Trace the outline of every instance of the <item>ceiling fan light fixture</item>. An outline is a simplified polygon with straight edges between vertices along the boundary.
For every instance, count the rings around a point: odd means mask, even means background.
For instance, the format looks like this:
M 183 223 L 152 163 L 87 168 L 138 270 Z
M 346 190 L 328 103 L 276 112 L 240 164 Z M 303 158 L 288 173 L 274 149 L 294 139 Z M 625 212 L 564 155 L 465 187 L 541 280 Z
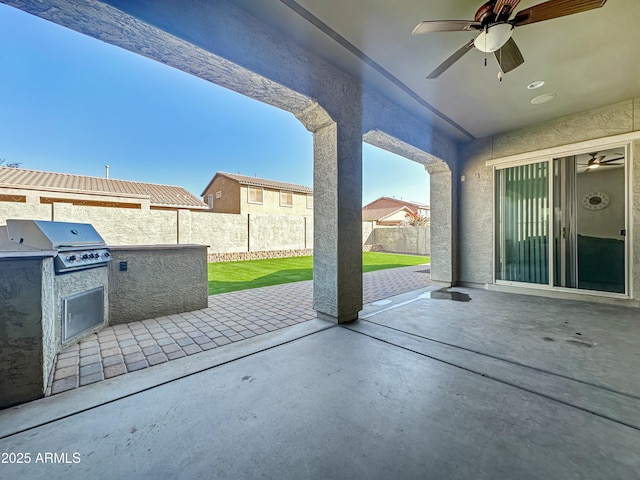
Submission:
M 486 53 L 491 53 L 496 51 L 506 44 L 507 41 L 511 38 L 514 26 L 509 23 L 498 23 L 488 27 L 478 35 L 474 41 L 474 46 L 479 50 Z
M 546 94 L 540 95 L 531 99 L 530 103 L 535 105 L 549 102 L 555 99 L 556 95 L 555 93 L 550 93 L 552 94 Z

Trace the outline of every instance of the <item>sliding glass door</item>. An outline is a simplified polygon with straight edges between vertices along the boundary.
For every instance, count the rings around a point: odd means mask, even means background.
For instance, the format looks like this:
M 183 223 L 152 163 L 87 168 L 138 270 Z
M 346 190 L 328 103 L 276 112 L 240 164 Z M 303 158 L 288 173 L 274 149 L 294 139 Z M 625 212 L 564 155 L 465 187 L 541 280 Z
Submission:
M 554 286 L 618 293 L 624 293 L 626 275 L 625 260 L 626 220 L 625 191 L 625 160 L 624 149 L 612 149 L 606 151 L 570 156 L 554 159 L 554 267 Z
M 496 169 L 496 198 L 495 279 L 500 281 L 547 285 L 556 287 L 617 293 L 626 293 L 626 201 L 625 148 L 615 148 L 599 152 L 565 156 L 540 162 Z

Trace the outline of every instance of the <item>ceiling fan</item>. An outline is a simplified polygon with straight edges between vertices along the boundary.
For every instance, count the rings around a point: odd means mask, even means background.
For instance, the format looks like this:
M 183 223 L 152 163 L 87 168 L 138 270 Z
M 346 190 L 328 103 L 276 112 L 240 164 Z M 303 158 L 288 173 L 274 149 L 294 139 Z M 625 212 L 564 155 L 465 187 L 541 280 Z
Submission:
M 516 68 L 524 62 L 521 52 L 511 36 L 514 28 L 520 26 L 574 14 L 601 7 L 605 4 L 607 0 L 550 0 L 519 11 L 510 19 L 512 13 L 521 0 L 490 0 L 482 5 L 477 11 L 473 20 L 448 20 L 422 21 L 412 30 L 413 35 L 439 32 L 462 31 L 480 31 L 479 35 L 474 39 L 466 43 L 432 71 L 426 78 L 435 79 L 462 57 L 466 53 L 474 47 L 479 50 L 486 53 L 494 53 L 500 68 L 498 78 L 502 81 L 502 75 Z
M 624 154 L 613 154 L 619 157 L 606 160 L 607 155 L 598 155 L 598 151 L 594 153 L 587 154 L 591 157 L 586 164 L 578 164 L 579 167 L 585 167 L 586 171 L 594 170 L 595 168 L 611 166 L 609 167 L 620 166 L 625 163 L 620 164 L 612 163 L 620 160 L 624 160 Z

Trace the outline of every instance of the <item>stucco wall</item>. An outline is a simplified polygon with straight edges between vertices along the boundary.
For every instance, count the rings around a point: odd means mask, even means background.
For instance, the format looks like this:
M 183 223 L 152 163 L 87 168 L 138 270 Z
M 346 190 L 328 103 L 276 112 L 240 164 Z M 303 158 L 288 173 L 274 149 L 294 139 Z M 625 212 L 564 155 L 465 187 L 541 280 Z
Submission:
M 313 222 L 311 217 L 287 215 L 252 215 L 223 214 L 206 211 L 190 211 L 186 210 L 174 211 L 127 209 L 71 205 L 57 203 L 51 206 L 45 205 L 41 207 L 53 207 L 53 220 L 86 223 L 91 223 L 105 240 L 108 245 L 198 244 L 209 245 L 209 253 L 228 253 L 254 251 L 313 248 Z M 0 216 L 0 220 L 5 224 L 7 218 L 41 219 L 40 210 L 29 204 L 23 203 L 0 202 L 0 212 L 7 212 L 7 216 Z
M 313 216 L 313 209 L 306 208 L 306 194 L 293 192 L 293 203 L 291 207 L 280 205 L 280 190 L 275 190 L 263 188 L 263 204 L 251 203 L 248 200 L 248 186 L 242 184 L 240 194 L 240 213 L 245 214 L 276 215 Z
M 42 292 L 41 296 L 42 310 L 42 344 L 43 342 L 42 355 L 43 362 L 42 369 L 42 382 L 43 387 L 49 385 L 49 376 L 54 373 L 52 372 L 55 357 L 60 350 L 61 344 L 60 337 L 55 335 L 59 332 L 56 322 L 58 315 L 55 309 L 55 293 L 54 282 L 50 280 L 54 277 L 54 262 L 53 258 L 45 258 L 42 262 Z
M 305 244 L 306 232 L 306 225 L 310 223 L 306 217 L 279 215 L 281 216 L 263 215 L 250 215 L 250 238 L 249 243 L 251 251 L 262 251 L 307 248 Z
M 113 259 L 109 266 L 109 324 L 118 324 L 141 320 L 206 308 L 208 300 L 207 263 L 206 248 L 202 246 L 128 246 L 115 247 L 111 250 Z M 126 271 L 121 271 L 120 262 L 127 262 Z
M 483 284 L 493 282 L 493 169 L 485 162 L 516 154 L 530 153 L 534 156 L 539 150 L 595 139 L 599 139 L 640 130 L 640 98 L 561 118 L 519 130 L 476 140 L 462 147 L 460 153 L 461 167 L 457 180 L 459 187 L 459 226 L 460 230 L 459 267 L 460 281 Z M 632 240 L 634 245 L 640 245 L 640 216 L 638 212 L 640 203 L 640 142 L 634 142 L 632 190 L 632 229 L 634 233 Z M 634 297 L 638 299 L 640 292 L 640 255 L 634 255 Z
M 180 218 L 180 243 L 208 245 L 210 253 L 231 252 L 240 252 L 247 251 L 248 243 L 248 233 L 249 229 L 247 215 L 222 214 L 203 212 L 196 212 L 182 211 Z
M 375 222 L 363 222 L 362 239 L 364 245 L 371 245 L 375 243 L 374 240 L 373 233 L 375 226 Z
M 22 219 L 45 220 L 52 220 L 52 205 L 37 204 L 16 202 L 8 202 L 0 201 L 0 226 L 6 225 L 6 219 Z
M 456 202 L 456 174 L 443 166 L 435 165 L 429 168 L 430 179 L 431 213 L 431 227 L 430 231 L 431 237 L 430 245 L 431 263 L 431 277 L 434 282 L 447 285 L 454 284 L 457 280 L 457 261 Z
M 68 204 L 55 203 L 53 207 L 53 220 L 86 223 L 92 224 L 109 245 L 128 244 L 176 243 L 178 230 L 177 223 L 177 211 L 128 209 L 87 206 L 79 206 Z
M 68 221 L 93 224 L 109 246 L 122 245 L 158 245 L 191 244 L 208 245 L 208 254 L 254 252 L 275 252 L 314 249 L 314 225 L 312 217 L 287 215 L 242 215 L 183 210 L 173 211 L 126 209 L 54 204 L 54 221 Z M 393 228 L 387 227 L 388 231 L 383 237 L 375 238 L 373 233 L 375 226 L 372 222 L 362 222 L 362 245 L 382 244 L 384 250 L 390 252 L 413 253 L 423 255 L 430 254 L 430 234 L 413 238 L 406 227 Z M 40 219 L 31 205 L 23 203 L 0 202 L 0 209 L 9 212 L 8 218 Z
M 368 245 L 381 245 L 383 250 L 387 252 L 402 253 L 418 255 L 429 255 L 430 251 L 430 227 L 376 227 L 369 236 L 367 242 Z
M 219 213 L 240 214 L 240 189 L 238 183 L 226 177 L 220 176 L 214 180 L 209 188 L 205 192 L 203 200 L 207 203 L 207 195 L 212 194 L 214 198 L 214 206 L 213 211 Z M 220 198 L 216 198 L 217 191 L 221 194 Z

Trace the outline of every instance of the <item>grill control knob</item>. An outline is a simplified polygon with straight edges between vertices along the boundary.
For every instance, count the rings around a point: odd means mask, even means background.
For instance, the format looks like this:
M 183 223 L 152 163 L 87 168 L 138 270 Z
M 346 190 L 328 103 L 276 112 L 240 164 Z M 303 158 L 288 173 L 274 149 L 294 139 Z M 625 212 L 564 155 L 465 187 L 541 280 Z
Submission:
M 103 256 L 106 258 L 110 257 L 110 253 L 109 252 L 105 252 Z
M 88 254 L 84 254 L 82 257 L 82 259 L 86 259 L 85 260 L 89 258 Z
M 67 261 L 72 262 L 76 260 L 76 256 L 74 255 L 72 255 L 67 257 Z

